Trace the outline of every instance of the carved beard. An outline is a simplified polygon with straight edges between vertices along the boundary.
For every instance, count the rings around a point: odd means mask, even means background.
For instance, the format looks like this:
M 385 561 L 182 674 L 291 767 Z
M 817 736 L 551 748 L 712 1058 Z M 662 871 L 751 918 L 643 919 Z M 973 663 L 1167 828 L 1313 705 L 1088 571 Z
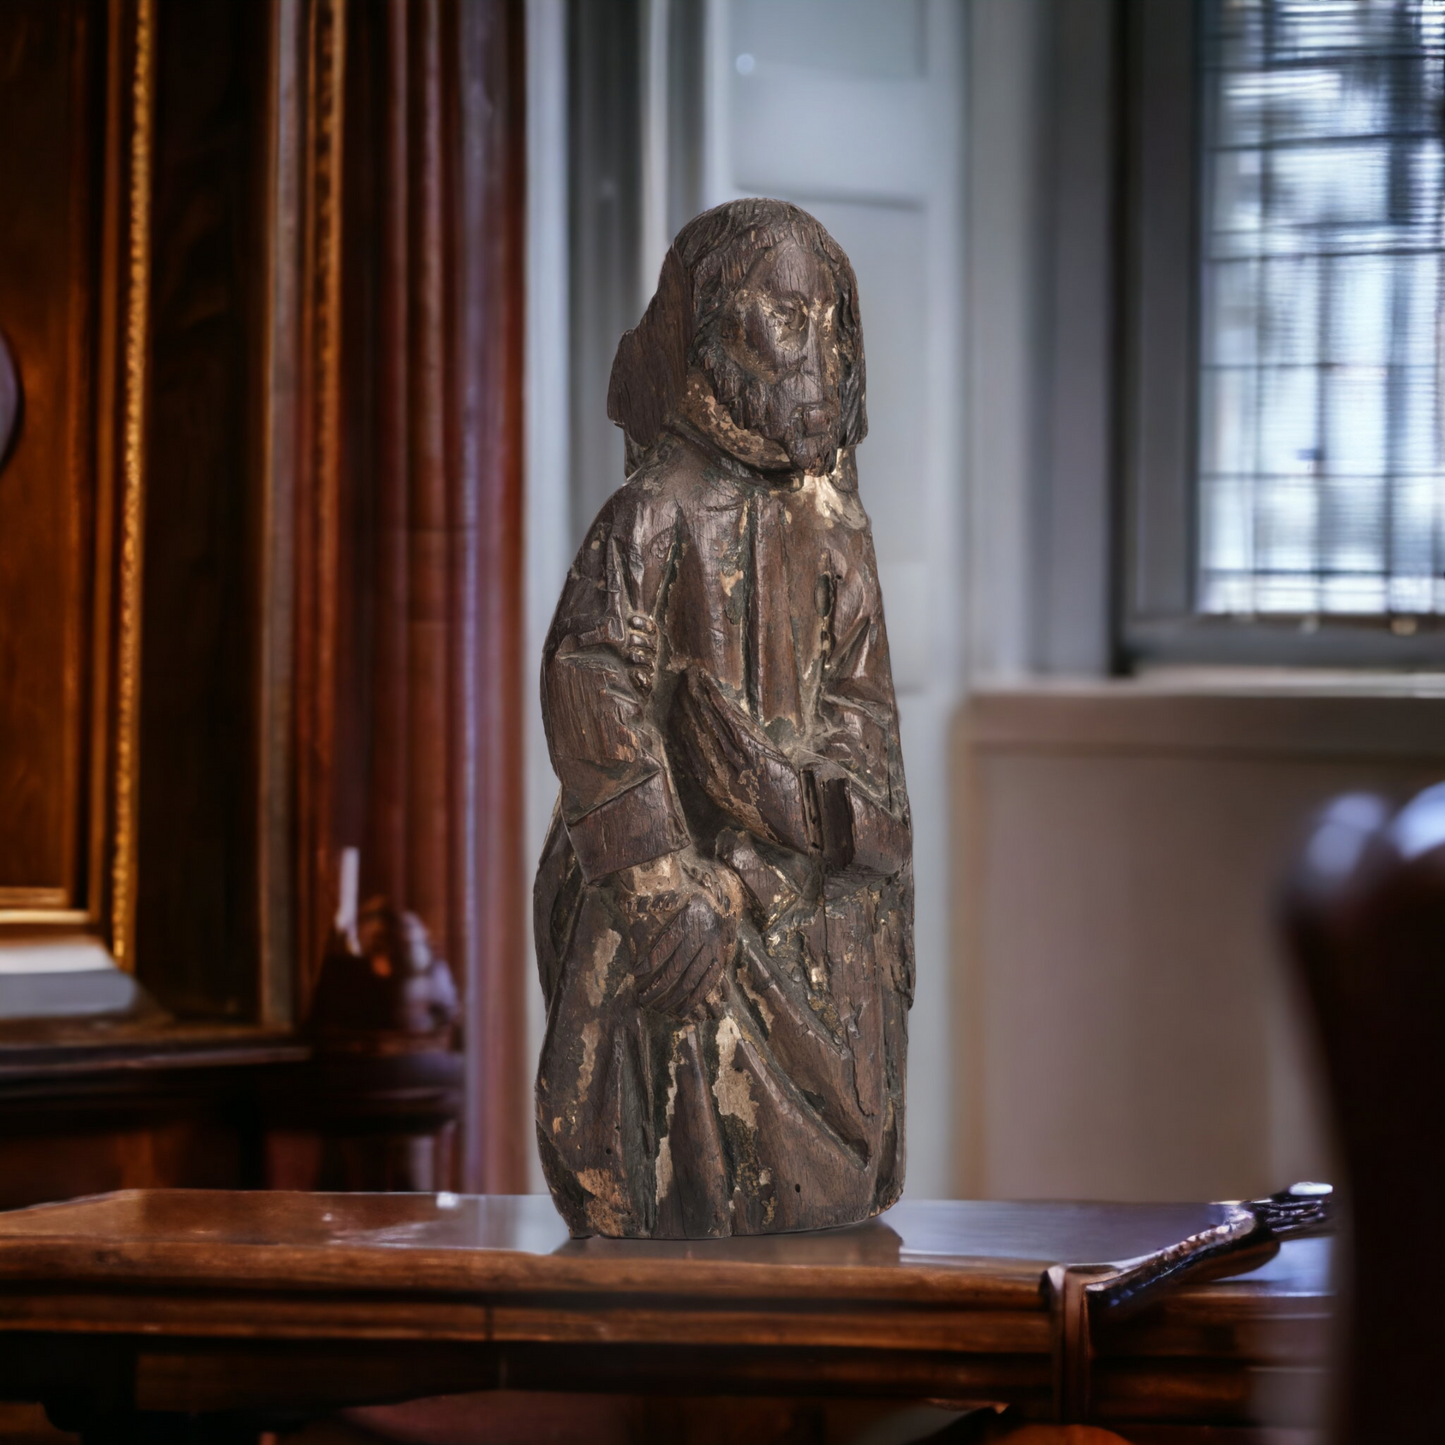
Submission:
M 835 398 L 829 408 L 828 424 L 821 431 L 809 432 L 804 409 L 795 403 L 793 379 L 786 377 L 775 384 L 750 373 L 736 363 L 719 343 L 703 348 L 702 365 L 717 402 L 726 410 L 735 428 L 781 448 L 791 468 L 808 473 L 831 473 L 836 464 L 838 448 L 839 409 Z

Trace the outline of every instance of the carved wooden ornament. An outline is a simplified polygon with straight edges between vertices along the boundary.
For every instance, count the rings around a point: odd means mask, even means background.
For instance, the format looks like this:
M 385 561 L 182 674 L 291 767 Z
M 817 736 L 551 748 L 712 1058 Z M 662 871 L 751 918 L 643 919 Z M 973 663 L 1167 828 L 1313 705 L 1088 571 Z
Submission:
M 629 476 L 588 531 L 565 585 L 543 653 L 542 692 L 549 750 L 562 787 L 535 884 L 535 941 L 548 1018 L 536 1089 L 539 1149 L 555 1202 L 574 1234 L 694 1238 L 798 1230 L 860 1221 L 894 1204 L 903 1187 L 906 1021 L 913 991 L 911 833 L 886 635 L 869 521 L 858 496 L 854 451 L 866 432 L 863 343 L 855 278 L 848 258 L 814 218 L 786 202 L 748 198 L 700 214 L 674 240 L 643 322 L 622 338 L 612 372 L 608 415 L 625 430 Z

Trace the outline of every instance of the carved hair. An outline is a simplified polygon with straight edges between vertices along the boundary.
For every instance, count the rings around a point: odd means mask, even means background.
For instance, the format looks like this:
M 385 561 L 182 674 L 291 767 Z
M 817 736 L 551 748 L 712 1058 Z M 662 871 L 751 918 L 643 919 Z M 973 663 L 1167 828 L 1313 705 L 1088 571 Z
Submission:
M 664 259 L 657 290 L 639 325 L 622 335 L 611 371 L 607 415 L 626 432 L 630 450 L 649 448 L 682 398 L 691 366 L 704 367 L 705 354 L 714 344 L 722 307 L 743 281 L 757 257 L 787 238 L 826 259 L 835 281 L 841 366 L 839 446 L 852 447 L 866 436 L 865 365 L 856 280 L 848 257 L 815 218 L 789 202 L 753 197 L 729 202 L 700 214 L 682 228 Z

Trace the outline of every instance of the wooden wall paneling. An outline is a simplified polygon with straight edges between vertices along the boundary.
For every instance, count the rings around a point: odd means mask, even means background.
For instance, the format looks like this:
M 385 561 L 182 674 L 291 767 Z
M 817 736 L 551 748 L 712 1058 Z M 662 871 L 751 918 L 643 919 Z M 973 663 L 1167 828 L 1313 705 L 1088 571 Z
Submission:
M 72 488 L 41 489 L 56 526 L 36 532 L 16 506 L 10 551 L 29 562 L 20 571 L 0 556 L 0 588 L 22 589 L 3 612 L 6 707 L 45 721 L 46 748 L 68 750 L 63 768 L 37 757 L 3 715 L 4 756 L 22 771 L 1 792 L 38 788 L 70 859 L 40 892 L 11 888 L 4 853 L 47 856 L 25 832 L 23 805 L 11 806 L 0 844 L 0 930 L 78 929 L 97 937 L 177 1015 L 286 1023 L 293 1015 L 298 784 L 325 785 L 324 768 L 296 777 L 293 661 L 326 665 L 325 635 L 335 587 L 314 589 L 318 625 L 299 638 L 293 590 L 335 551 L 326 545 L 295 566 L 296 509 L 306 502 L 326 543 L 337 464 L 335 354 L 340 229 L 333 212 L 332 162 L 340 147 L 338 8 L 318 1 L 70 0 L 7 10 L 0 20 L 0 50 L 19 81 L 3 98 L 17 100 L 7 191 L 26 197 L 25 223 L 5 227 L 0 304 L 32 382 L 28 432 L 5 469 L 9 503 L 35 490 L 31 471 L 71 478 Z M 50 267 L 30 287 L 69 339 L 40 337 L 6 295 L 27 273 L 27 250 Z M 37 55 L 64 51 L 70 71 L 51 77 L 52 117 L 26 81 Z M 307 690 L 306 737 L 326 752 L 325 688 Z
M 0 125 L 10 135 L 28 122 L 38 133 L 36 145 L 6 148 L 0 156 L 0 190 L 28 196 L 27 214 L 0 236 L 0 329 L 11 351 L 24 401 L 0 486 L 8 526 L 0 542 L 0 615 L 8 620 L 0 664 L 0 794 L 6 801 L 8 826 L 0 841 L 0 915 L 77 907 L 83 856 L 80 841 L 85 666 L 83 654 L 89 631 L 80 558 L 90 528 L 85 485 L 91 474 L 87 444 L 95 291 L 90 179 L 94 158 L 90 129 L 97 103 L 93 60 L 104 44 L 103 20 L 81 5 L 36 4 L 9 6 L 0 21 Z
M 295 915 L 294 908 L 292 704 L 295 582 L 292 517 L 296 506 L 297 364 L 299 351 L 300 239 L 300 136 L 302 132 L 303 27 L 300 0 L 268 0 L 267 11 L 265 162 L 258 174 L 258 201 L 262 224 L 259 313 L 259 378 L 253 413 L 258 445 L 254 516 L 256 571 L 255 691 L 254 882 L 258 1021 L 284 1027 L 294 1020 Z
M 442 248 L 444 207 L 450 200 L 450 168 L 443 168 L 440 8 L 430 0 L 408 5 L 396 0 L 371 13 L 381 52 L 379 122 L 382 175 L 375 224 L 380 244 L 374 349 L 377 391 L 375 507 L 371 607 L 370 735 L 369 792 L 362 852 L 363 893 L 382 893 L 421 915 L 441 951 L 455 965 L 460 941 L 454 933 L 449 905 L 454 800 L 448 788 L 454 768 L 450 675 L 454 466 L 447 447 L 450 401 L 446 388 L 446 346 L 452 285 L 450 255 Z
M 1 1147 L 6 1167 L 0 1186 L 0 1209 L 20 1208 L 36 1203 L 138 1187 L 172 1186 L 184 1183 L 185 1187 L 237 1187 L 248 1182 L 240 1166 L 240 1139 L 203 1110 L 182 1110 L 175 1105 L 148 1100 L 131 1118 L 112 1116 L 77 1129 L 71 1120 L 54 1132 L 29 1131 L 9 1134 Z M 43 1117 L 37 1122 L 53 1124 L 55 1120 Z
M 263 1183 L 260 1077 L 268 1072 L 279 1088 L 288 1078 L 295 1089 L 306 1052 L 294 1042 L 243 1031 L 176 1031 L 167 1039 L 122 1037 L 90 1047 L 79 1060 L 72 1049 L 40 1043 L 0 1050 L 0 1209 L 129 1187 L 197 1187 L 254 1188 Z
M 481 285 L 485 217 L 477 169 L 486 159 L 465 121 L 479 98 L 480 78 L 465 64 L 473 28 L 485 15 L 478 8 L 448 4 L 443 11 L 442 56 L 458 58 L 445 69 L 443 93 L 444 150 L 453 169 L 452 203 L 443 221 L 442 238 L 456 297 L 448 312 L 447 347 L 449 409 L 446 438 L 454 532 L 451 561 L 449 664 L 453 707 L 459 725 L 451 731 L 450 752 L 456 825 L 449 863 L 450 934 L 459 942 L 451 960 L 468 996 L 477 993 L 484 924 L 480 898 L 481 786 L 478 743 L 482 685 L 481 552 L 480 530 L 484 411 L 483 377 L 477 362 L 485 342 L 486 313 Z M 463 1085 L 480 1078 L 474 1062 L 486 1039 L 471 1029 Z M 454 1162 L 459 1166 L 470 1165 L 481 1131 L 470 1131 L 479 1137 Z M 479 1118 L 477 1095 L 472 1094 L 469 1116 Z
M 298 1007 L 303 1013 L 335 905 L 334 766 L 338 608 L 337 581 L 340 537 L 341 297 L 345 56 L 348 12 L 344 0 L 311 0 L 307 6 L 306 127 L 303 154 L 303 297 L 300 385 L 300 475 L 295 516 L 296 654 L 296 830 L 298 841 L 296 888 Z
M 0 315 L 19 357 L 27 414 L 3 480 L 7 527 L 0 563 L 0 769 L 6 819 L 0 838 L 0 930 L 89 935 L 171 1007 L 191 1015 L 256 1015 L 253 667 L 257 557 L 250 482 L 255 469 L 256 259 L 266 118 L 263 109 L 267 11 L 233 0 L 191 6 L 168 0 L 70 0 L 7 8 L 0 25 L 6 119 L 5 192 L 19 198 L 0 242 Z
M 302 277 L 301 233 L 306 40 L 304 0 L 270 0 L 266 85 L 265 163 L 259 172 L 264 258 L 260 310 L 261 384 L 256 388 L 254 422 L 260 446 L 256 508 L 256 656 L 255 883 L 258 1018 L 263 1023 L 280 1027 L 294 1022 L 296 960 L 293 705 L 296 583 L 293 521 L 297 504 Z
M 112 41 L 112 54 L 123 54 L 122 39 L 128 43 L 129 67 L 122 80 L 130 95 L 122 119 L 129 148 L 124 163 L 107 168 L 108 205 L 124 196 L 122 243 L 107 253 L 122 270 L 116 328 L 120 334 L 119 439 L 109 450 L 119 453 L 117 594 L 116 613 L 114 751 L 114 839 L 111 868 L 110 947 L 118 965 L 135 972 L 140 747 L 139 742 L 145 479 L 149 352 L 149 294 L 151 271 L 151 180 L 154 122 L 155 0 L 135 0 L 133 6 L 113 0 L 111 12 L 118 38 Z M 121 125 L 112 125 L 111 136 L 120 136 Z
M 461 940 L 453 934 L 449 903 L 451 834 L 456 820 L 452 735 L 463 720 L 455 716 L 450 695 L 451 545 L 458 524 L 449 490 L 444 418 L 447 405 L 445 336 L 450 268 L 443 253 L 443 199 L 455 172 L 444 164 L 441 125 L 440 0 L 412 0 L 407 9 L 409 140 L 408 393 L 409 493 L 408 717 L 407 904 L 427 922 L 445 957 L 455 965 Z
M 263 1183 L 262 1079 L 275 1089 L 296 1092 L 309 1050 L 293 1038 L 242 1026 L 158 1024 L 138 1018 L 89 1029 L 82 1020 L 71 1021 L 69 1036 L 60 1028 L 5 1034 L 0 1050 L 0 1209 L 131 1186 L 256 1188 Z
M 71 93 L 72 115 L 68 173 L 73 209 L 68 239 L 71 252 L 71 324 L 69 328 L 69 456 L 73 507 L 68 564 L 64 574 L 75 605 L 66 612 L 65 681 L 66 701 L 74 719 L 66 730 L 69 734 L 64 796 L 80 804 L 66 809 L 66 860 L 71 871 L 65 902 L 74 909 L 88 894 L 81 843 L 85 796 L 82 776 L 85 730 L 85 649 L 95 646 L 94 633 L 84 625 L 88 594 L 81 562 L 92 539 L 92 513 L 77 494 L 94 472 L 87 448 L 95 434 L 84 407 L 92 395 L 92 368 L 94 364 L 94 210 L 95 149 L 90 132 L 97 108 L 94 81 L 103 71 L 96 61 L 105 36 L 99 17 L 78 6 Z
M 362 895 L 383 894 L 420 915 L 470 1001 L 466 1027 L 470 1061 L 469 1179 L 492 1188 L 522 1188 L 527 1145 L 523 1014 L 525 869 L 521 841 L 521 176 L 520 7 L 502 3 L 459 5 L 446 0 L 356 5 L 356 61 L 352 95 L 367 95 L 368 113 L 348 115 L 348 145 L 380 162 L 373 192 L 349 197 L 346 259 L 347 313 L 360 332 L 347 337 L 347 447 L 344 506 L 360 510 L 341 560 L 356 582 L 344 605 L 358 628 L 346 644 L 356 658 L 336 734 L 337 846 L 360 844 Z M 366 798 L 357 823 L 353 803 L 358 791 Z
M 321 1100 L 319 1161 L 346 1159 L 345 1184 L 455 1183 L 460 1062 L 439 1037 L 419 1063 L 437 1100 L 435 1127 L 422 1127 L 407 1072 L 359 1057 L 356 1079 L 291 1036 L 284 1061 L 247 1050 L 267 1027 L 303 1020 L 334 910 L 339 850 L 362 842 L 370 883 L 422 914 L 462 981 L 479 974 L 482 890 L 508 878 L 503 927 L 521 938 L 520 817 L 487 826 L 505 853 L 500 863 L 480 853 L 483 609 L 488 587 L 511 589 L 491 615 L 519 627 L 519 244 L 514 231 L 500 284 L 479 239 L 498 218 L 481 200 L 493 154 L 475 141 L 518 118 L 493 115 L 477 77 L 464 107 L 459 35 L 482 35 L 466 7 L 439 0 L 409 6 L 361 0 L 72 0 L 58 12 L 90 23 L 95 79 L 83 239 L 86 313 L 70 358 L 95 385 L 67 402 L 85 422 L 82 514 L 65 524 L 85 533 L 68 576 L 96 576 L 96 616 L 73 624 L 98 651 L 73 669 L 98 732 L 77 748 L 80 803 L 94 803 L 94 856 L 76 871 L 100 891 L 75 917 L 98 926 L 115 897 L 117 950 L 177 1017 L 7 1033 L 0 1084 L 0 1161 L 27 1199 L 120 1182 L 261 1182 L 266 1126 L 285 1156 L 286 1118 Z M 183 1090 L 140 1091 L 125 1118 L 95 1114 L 118 1075 L 139 1080 L 173 1065 L 147 1052 L 211 1042 L 235 1072 L 236 1118 L 216 1106 L 215 1061 Z M 514 1012 L 488 1011 L 485 1026 L 517 1058 L 523 959 L 518 948 L 505 960 Z M 497 570 L 482 568 L 483 486 L 504 487 Z M 38 1130 L 21 1123 L 34 1071 L 66 1080 Z M 512 1158 L 523 1159 L 520 1075 L 508 1092 Z M 500 640 L 501 689 L 511 688 L 518 640 Z M 510 390 L 500 409 L 483 395 L 501 377 Z M 500 766 L 518 773 L 515 739 Z
M 258 1007 L 255 797 L 259 716 L 254 705 L 261 612 L 260 511 L 266 454 L 255 394 L 264 386 L 265 196 L 269 11 L 246 0 L 211 0 L 201 5 L 161 0 L 156 15 L 153 282 L 149 289 L 150 423 L 144 462 L 147 501 L 139 746 L 137 952 L 140 977 L 157 999 L 181 1016 L 254 1020 Z
M 380 469 L 376 455 L 375 415 L 379 394 L 376 336 L 377 272 L 380 256 L 378 196 L 381 184 L 379 98 L 383 88 L 376 67 L 385 60 L 385 47 L 376 32 L 374 3 L 352 3 L 348 9 L 343 113 L 345 122 L 340 209 L 342 249 L 340 273 L 339 448 L 338 506 L 340 510 L 336 584 L 341 601 L 337 611 L 336 722 L 332 819 L 333 834 L 341 846 L 366 845 L 367 782 L 373 723 L 370 701 L 373 667 L 376 484 Z
M 517 1193 L 525 1189 L 530 1151 L 530 1061 L 525 1055 L 526 904 L 530 863 L 523 853 L 523 575 L 522 423 L 525 178 L 524 9 L 519 0 L 490 0 L 490 4 L 462 6 L 457 46 L 460 147 L 463 168 L 460 246 L 468 301 L 459 311 L 479 333 L 455 369 L 458 386 L 470 389 L 478 411 L 467 433 L 477 441 L 475 603 L 478 630 L 475 752 L 476 804 L 465 811 L 477 828 L 474 862 L 478 929 L 467 969 L 468 1109 L 465 1168 L 468 1189 Z
M 334 913 L 340 850 L 360 845 L 364 887 L 420 914 L 467 996 L 468 1126 L 457 1151 L 474 1186 L 524 1188 L 528 1144 L 523 1004 L 526 875 L 521 820 L 522 15 L 520 0 L 209 0 L 80 0 L 30 5 L 0 14 L 0 67 L 14 67 L 13 16 L 72 47 L 51 64 L 64 165 L 46 235 L 72 237 L 53 259 L 67 328 L 41 371 L 21 313 L 0 318 L 33 391 L 0 491 L 33 485 L 29 467 L 74 477 L 76 496 L 49 493 L 56 579 L 74 594 L 3 644 L 50 647 L 49 728 L 71 752 L 39 763 L 54 876 L 44 897 L 0 892 L 6 922 L 90 928 L 179 1017 L 225 1033 L 303 1021 Z M 60 1070 L 86 1072 L 98 1039 L 67 1025 Z M 135 1020 L 116 1046 L 143 1071 L 148 1022 Z M 15 570 L 0 538 L 0 589 Z M 79 1114 L 57 1132 L 79 1140 Z M 442 1174 L 457 1174 L 438 1138 Z
M 99 201 L 98 303 L 95 324 L 94 392 L 91 397 L 94 532 L 89 544 L 94 561 L 93 637 L 89 648 L 90 685 L 88 700 L 90 739 L 87 785 L 88 841 L 87 900 L 90 917 L 103 923 L 111 907 L 114 877 L 111 871 L 114 807 L 112 731 L 114 699 L 112 695 L 116 640 L 114 617 L 117 550 L 115 543 L 119 471 L 115 432 L 121 374 L 119 344 L 121 293 L 114 274 L 124 233 L 120 189 L 123 164 L 122 118 L 125 112 L 123 49 L 117 33 L 121 17 L 117 0 L 108 0 L 105 10 L 103 158 L 95 186 Z
M 407 26 L 404 7 L 392 4 L 377 12 L 372 28 L 380 56 L 376 110 L 381 175 L 374 224 L 379 250 L 376 359 L 376 528 L 373 599 L 373 701 L 368 806 L 362 856 L 364 887 L 403 900 L 407 889 L 406 832 L 408 768 L 406 764 L 409 710 L 407 701 L 409 588 L 408 415 L 407 357 L 409 298 L 405 283 L 409 253 L 408 180 Z
M 20 422 L 0 482 L 6 525 L 0 552 L 0 789 L 7 823 L 0 841 L 0 931 L 84 932 L 100 938 L 128 967 L 134 855 L 134 746 L 144 436 L 150 115 L 153 14 L 150 4 L 71 0 L 7 6 L 0 22 L 0 122 L 12 142 L 0 160 L 0 187 L 22 198 L 0 238 L 0 319 L 17 365 L 22 396 Z

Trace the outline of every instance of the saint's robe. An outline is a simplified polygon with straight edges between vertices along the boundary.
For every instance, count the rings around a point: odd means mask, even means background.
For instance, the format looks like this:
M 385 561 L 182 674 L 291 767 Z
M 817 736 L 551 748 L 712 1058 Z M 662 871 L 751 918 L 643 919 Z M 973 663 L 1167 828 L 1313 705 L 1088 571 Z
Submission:
M 549 749 L 562 786 L 535 887 L 535 939 L 548 1020 L 537 1084 L 537 1126 L 546 1179 L 574 1234 L 697 1237 L 793 1230 L 861 1220 L 890 1206 L 902 1192 L 906 1017 L 913 991 L 911 831 L 873 542 L 848 452 L 831 476 L 764 477 L 690 433 L 667 431 L 590 528 L 568 577 L 545 647 L 542 680 Z M 678 1019 L 640 1005 L 634 993 L 641 934 L 616 876 L 638 864 L 677 876 L 719 866 L 735 872 L 747 903 L 736 950 L 697 1018 Z M 656 621 L 656 674 L 627 659 L 629 620 L 639 613 Z

